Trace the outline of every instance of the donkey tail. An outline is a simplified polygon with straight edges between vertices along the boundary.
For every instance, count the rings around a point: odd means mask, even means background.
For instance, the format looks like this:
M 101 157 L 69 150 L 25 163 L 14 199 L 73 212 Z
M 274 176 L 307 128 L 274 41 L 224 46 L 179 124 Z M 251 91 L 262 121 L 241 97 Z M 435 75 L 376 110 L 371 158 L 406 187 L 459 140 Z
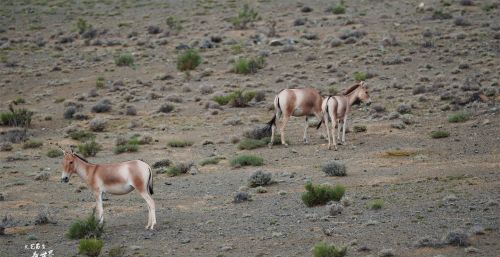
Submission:
M 149 195 L 153 195 L 154 191 L 153 193 L 153 184 L 152 171 L 150 167 L 149 168 L 149 172 L 148 185 L 147 183 L 149 193 L 151 194 Z
M 319 129 L 324 121 L 324 120 L 323 116 L 322 118 L 318 124 L 316 128 L 317 129 Z
M 271 120 L 268 122 L 267 123 L 265 129 L 267 131 L 271 131 L 272 126 L 276 126 L 276 121 L 278 117 L 277 114 L 278 116 L 281 112 L 281 110 L 279 102 L 279 96 L 278 94 L 275 98 L 274 105 L 275 103 L 276 112 L 273 116 Z

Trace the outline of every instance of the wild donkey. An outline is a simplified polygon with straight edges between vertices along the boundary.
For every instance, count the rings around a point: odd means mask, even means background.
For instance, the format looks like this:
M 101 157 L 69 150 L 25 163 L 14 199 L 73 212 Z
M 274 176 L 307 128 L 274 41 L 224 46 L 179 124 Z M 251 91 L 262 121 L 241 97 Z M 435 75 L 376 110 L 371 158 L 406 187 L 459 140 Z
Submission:
M 136 160 L 118 163 L 102 164 L 92 164 L 71 150 L 71 152 L 67 152 L 59 147 L 64 152 L 63 165 L 63 169 L 61 181 L 67 183 L 70 177 L 73 173 L 77 173 L 87 184 L 89 188 L 94 194 L 96 198 L 97 213 L 101 224 L 104 220 L 103 213 L 103 209 L 102 196 L 103 192 L 120 195 L 129 193 L 135 189 L 139 191 L 140 195 L 145 199 L 149 209 L 147 229 L 153 230 L 156 223 L 155 208 L 155 203 L 151 196 L 153 193 L 153 185 L 151 169 L 149 165 L 142 161 Z
M 339 96 L 329 96 L 324 98 L 322 105 L 323 117 L 322 121 L 324 121 L 327 128 L 328 144 L 328 149 L 331 149 L 330 136 L 328 125 L 329 118 L 332 122 L 331 132 L 333 139 L 333 144 L 336 151 L 337 149 L 337 144 L 334 131 L 336 125 L 338 125 L 338 132 L 337 137 L 340 141 L 340 135 L 341 123 L 343 128 L 342 135 L 342 143 L 345 143 L 345 132 L 347 124 L 347 117 L 351 110 L 351 106 L 356 102 L 360 100 L 369 105 L 371 104 L 371 100 L 367 90 L 366 84 L 362 81 L 352 86 L 345 91 Z M 317 128 L 319 128 L 322 122 L 320 122 Z
M 271 140 L 268 146 L 271 148 L 273 144 L 274 140 L 276 125 L 276 120 L 282 117 L 282 124 L 280 129 L 281 139 L 281 143 L 286 146 L 288 145 L 285 140 L 285 128 L 289 120 L 290 116 L 306 116 L 305 120 L 303 140 L 306 145 L 308 143 L 307 136 L 308 120 L 308 116 L 315 115 L 318 119 L 322 119 L 322 111 L 321 107 L 322 103 L 322 97 L 316 89 L 310 88 L 304 88 L 302 89 L 285 89 L 279 92 L 274 101 L 275 113 L 272 119 L 267 124 L 271 131 Z

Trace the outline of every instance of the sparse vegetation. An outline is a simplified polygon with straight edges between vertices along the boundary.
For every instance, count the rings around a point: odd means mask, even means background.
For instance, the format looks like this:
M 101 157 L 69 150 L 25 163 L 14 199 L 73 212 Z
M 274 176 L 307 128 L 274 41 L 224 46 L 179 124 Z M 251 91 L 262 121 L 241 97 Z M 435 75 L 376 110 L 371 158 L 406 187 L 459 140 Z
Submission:
M 269 172 L 265 172 L 261 170 L 258 170 L 251 174 L 251 175 L 248 179 L 248 186 L 251 187 L 265 186 L 271 184 L 272 182 L 272 174 Z
M 74 131 L 69 133 L 69 137 L 74 140 L 77 140 L 83 142 L 90 140 L 95 139 L 95 134 L 93 133 L 81 130 L 77 130 L 79 131 Z
M 55 158 L 59 157 L 63 155 L 63 152 L 59 149 L 52 149 L 47 152 L 47 156 L 50 158 Z
M 118 247 L 114 247 L 110 248 L 108 255 L 108 257 L 121 257 L 125 256 L 125 248 L 121 246 L 116 246 Z
M 238 149 L 243 150 L 250 150 L 262 147 L 264 147 L 268 144 L 267 143 L 266 141 L 261 139 L 262 140 L 247 138 L 245 138 L 241 140 L 238 146 Z
M 449 132 L 445 131 L 432 131 L 431 133 L 431 137 L 434 138 L 438 139 L 441 138 L 445 138 L 449 136 Z
M 0 113 L 0 125 L 10 126 L 29 127 L 31 123 L 33 112 L 23 108 L 18 109 L 14 109 L 12 104 L 10 105 L 9 106 L 9 111 Z
M 416 155 L 416 152 L 411 150 L 405 150 L 398 149 L 394 150 L 386 151 L 384 155 L 387 157 L 407 157 Z
M 249 7 L 248 4 L 244 4 L 243 8 L 239 11 L 238 16 L 231 18 L 231 22 L 236 29 L 246 29 L 248 25 L 258 20 L 259 20 L 259 16 L 257 12 L 252 8 Z
M 455 123 L 464 122 L 468 120 L 469 119 L 469 115 L 467 113 L 463 112 L 459 112 L 448 116 L 448 121 L 451 123 Z
M 173 16 L 170 16 L 166 19 L 166 23 L 170 29 L 175 31 L 176 32 L 180 32 L 182 29 L 182 25 L 181 21 L 177 19 L 177 18 Z
M 187 173 L 193 165 L 193 163 L 191 162 L 180 162 L 173 166 L 169 167 L 163 171 L 167 174 L 167 175 L 171 177 L 176 176 Z
M 115 64 L 118 66 L 126 66 L 133 67 L 135 66 L 134 61 L 134 57 L 129 53 L 123 53 L 115 57 Z
M 220 161 L 220 160 L 224 159 L 223 157 L 219 157 L 215 156 L 217 157 L 210 157 L 202 160 L 198 163 L 202 166 L 209 165 L 211 164 L 214 165 L 219 163 Z
M 353 76 L 356 81 L 365 81 L 367 77 L 367 74 L 363 72 L 355 71 L 357 72 L 354 72 Z
M 353 127 L 353 131 L 357 133 L 365 132 L 367 131 L 367 127 L 363 125 L 356 125 Z
M 305 186 L 306 191 L 301 196 L 302 200 L 306 206 L 311 207 L 319 205 L 324 205 L 330 201 L 340 201 L 345 192 L 345 187 L 339 184 L 334 186 L 326 185 L 314 185 L 309 181 Z
M 90 257 L 95 257 L 99 256 L 102 249 L 103 245 L 104 244 L 102 240 L 94 238 L 90 238 L 92 239 L 81 239 L 79 243 L 79 248 L 78 246 L 79 253 Z
M 498 3 L 494 3 L 492 2 L 490 3 L 484 3 L 481 7 L 482 10 L 486 12 L 489 12 L 493 10 L 498 8 L 499 4 Z
M 167 103 L 161 105 L 158 111 L 164 113 L 168 113 L 172 112 L 175 108 L 175 106 L 171 104 Z
M 116 154 L 120 154 L 126 152 L 137 152 L 139 149 L 139 136 L 137 135 L 132 135 L 127 141 L 126 139 L 122 140 L 117 140 L 117 142 L 115 148 L 113 148 L 113 152 Z
M 197 51 L 193 49 L 188 49 L 178 56 L 177 61 L 177 69 L 180 71 L 186 71 L 193 70 L 198 66 L 200 65 L 202 60 L 201 57 Z
M 316 244 L 313 249 L 313 256 L 316 257 L 344 257 L 347 253 L 347 248 L 345 247 L 337 249 L 333 244 L 330 245 L 324 242 L 319 242 L 321 243 Z
M 183 147 L 192 146 L 194 142 L 188 140 L 176 139 L 177 140 L 172 140 L 167 143 L 169 147 Z
M 99 221 L 95 215 L 95 208 L 93 212 L 86 220 L 79 220 L 73 223 L 70 227 L 69 231 L 67 235 L 70 239 L 81 239 L 96 238 L 100 238 L 104 232 L 104 224 L 99 224 Z
M 100 89 L 103 88 L 104 88 L 105 84 L 105 78 L 103 77 L 98 77 L 96 80 L 96 88 Z
M 233 107 L 246 107 L 251 100 L 255 97 L 256 93 L 252 91 L 245 92 L 241 90 L 235 90 L 235 91 L 231 93 L 226 95 L 214 96 L 212 99 L 216 102 L 221 105 L 226 105 L 228 104 Z
M 382 209 L 382 208 L 384 204 L 384 200 L 382 199 L 375 199 L 373 200 L 368 203 L 368 207 L 373 210 L 377 210 Z
M 255 73 L 260 69 L 264 68 L 266 63 L 265 59 L 263 56 L 259 56 L 259 57 L 247 59 L 247 58 L 242 57 L 235 61 L 235 62 L 232 69 L 233 72 L 239 74 L 251 74 Z
M 79 18 L 76 23 L 76 27 L 78 31 L 79 34 L 82 34 L 92 29 L 92 25 L 88 23 L 85 19 L 81 18 Z
M 336 15 L 341 14 L 345 14 L 346 10 L 346 8 L 342 0 L 341 2 L 336 5 L 335 6 L 331 8 L 331 12 Z
M 259 166 L 263 165 L 263 158 L 257 156 L 251 155 L 240 155 L 230 160 L 230 165 L 233 167 L 252 166 Z
M 432 19 L 441 19 L 439 20 L 450 19 L 454 17 L 449 13 L 445 13 L 445 12 L 441 10 L 437 10 L 433 12 Z
M 21 97 L 18 97 L 11 102 L 15 105 L 23 104 L 27 102 L 26 101 L 25 99 Z
M 102 146 L 93 140 L 91 141 L 85 142 L 79 145 L 78 146 L 78 152 L 82 154 L 84 157 L 95 156 L 101 149 L 102 151 Z
M 333 161 L 329 161 L 331 162 L 328 162 L 322 166 L 322 171 L 328 175 L 331 176 L 346 176 L 346 168 L 344 164 Z

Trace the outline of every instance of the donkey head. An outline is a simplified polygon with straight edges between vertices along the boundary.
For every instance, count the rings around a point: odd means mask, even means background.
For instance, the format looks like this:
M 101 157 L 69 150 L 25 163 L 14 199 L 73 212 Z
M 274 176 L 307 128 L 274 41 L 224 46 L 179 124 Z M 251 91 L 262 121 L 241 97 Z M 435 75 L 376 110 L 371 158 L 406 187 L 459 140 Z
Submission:
M 366 83 L 363 81 L 361 81 L 356 91 L 356 95 L 358 99 L 359 99 L 367 105 L 369 106 L 371 103 L 371 99 L 368 92 Z
M 72 148 L 70 153 L 66 151 L 61 148 L 61 149 L 64 153 L 63 162 L 63 169 L 61 178 L 61 182 L 67 183 L 69 182 L 69 178 L 72 174 L 76 172 L 76 167 L 75 169 L 74 161 L 76 157 L 73 152 Z

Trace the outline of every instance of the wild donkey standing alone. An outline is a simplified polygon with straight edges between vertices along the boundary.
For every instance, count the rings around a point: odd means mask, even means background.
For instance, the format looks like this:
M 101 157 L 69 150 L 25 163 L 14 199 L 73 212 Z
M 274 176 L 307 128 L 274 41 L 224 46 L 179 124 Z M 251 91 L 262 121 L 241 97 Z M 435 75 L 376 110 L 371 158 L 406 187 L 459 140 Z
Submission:
M 289 120 L 290 116 L 306 116 L 305 120 L 303 140 L 306 145 L 308 143 L 307 136 L 308 120 L 308 116 L 315 115 L 318 119 L 322 119 L 322 98 L 320 94 L 316 89 L 310 88 L 305 88 L 301 89 L 285 89 L 279 92 L 274 101 L 275 113 L 272 119 L 267 124 L 271 131 L 271 140 L 269 144 L 270 149 L 273 145 L 276 127 L 276 120 L 282 117 L 282 124 L 280 129 L 281 139 L 281 143 L 286 146 L 288 145 L 285 140 L 285 128 Z
M 155 208 L 155 203 L 151 196 L 153 193 L 153 183 L 151 169 L 148 164 L 140 160 L 136 160 L 118 163 L 102 164 L 92 164 L 71 150 L 71 152 L 67 152 L 61 148 L 64 154 L 63 163 L 63 169 L 61 181 L 67 183 L 70 177 L 73 173 L 77 174 L 85 181 L 89 188 L 94 194 L 96 198 L 96 205 L 98 217 L 101 224 L 103 221 L 103 209 L 102 196 L 103 192 L 120 195 L 128 193 L 136 189 L 147 203 L 149 211 L 148 218 L 148 222 L 146 229 L 153 229 L 156 223 Z

